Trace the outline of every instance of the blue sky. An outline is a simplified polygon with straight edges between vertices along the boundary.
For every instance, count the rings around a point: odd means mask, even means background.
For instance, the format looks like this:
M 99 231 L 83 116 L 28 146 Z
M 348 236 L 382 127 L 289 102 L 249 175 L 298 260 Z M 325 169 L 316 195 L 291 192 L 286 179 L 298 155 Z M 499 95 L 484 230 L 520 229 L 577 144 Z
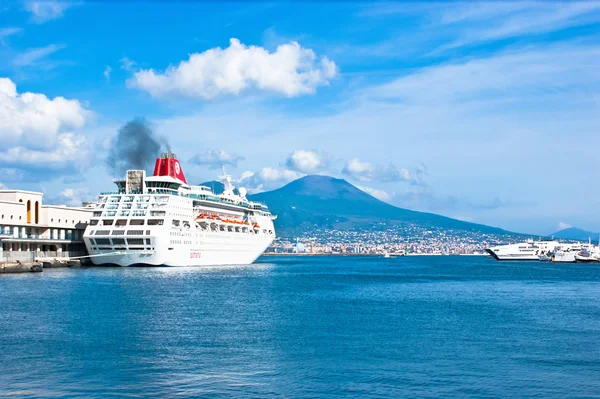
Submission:
M 311 172 L 341 177 L 391 204 L 524 232 L 546 234 L 568 225 L 600 232 L 600 188 L 598 184 L 600 139 L 600 2 L 504 2 L 346 3 L 290 2 L 286 3 L 124 2 L 11 1 L 0 4 L 0 181 L 5 187 L 44 191 L 49 199 L 74 204 L 113 188 L 112 178 L 104 160 L 119 128 L 135 117 L 147 118 L 158 136 L 165 137 L 183 164 L 188 181 L 197 183 L 217 177 L 220 163 L 249 191 L 270 190 Z

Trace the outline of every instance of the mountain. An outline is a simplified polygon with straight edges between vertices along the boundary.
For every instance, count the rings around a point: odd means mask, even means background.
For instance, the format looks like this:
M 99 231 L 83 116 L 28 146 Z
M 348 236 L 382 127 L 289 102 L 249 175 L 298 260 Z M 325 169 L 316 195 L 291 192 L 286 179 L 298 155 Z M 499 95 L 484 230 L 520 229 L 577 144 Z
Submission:
M 599 233 L 594 233 L 583 230 L 575 227 L 565 229 L 561 230 L 553 234 L 555 239 L 564 239 L 571 240 L 588 241 L 591 237 L 592 241 L 597 241 L 599 237 Z
M 210 187 L 214 193 L 218 193 L 219 194 L 223 192 L 224 190 L 224 185 L 222 182 L 216 181 L 208 181 L 210 182 L 205 182 L 200 184 L 200 185 Z
M 399 208 L 379 200 L 364 192 L 342 179 L 316 175 L 309 175 L 294 181 L 278 189 L 247 196 L 250 200 L 262 202 L 268 205 L 272 213 L 279 217 L 274 222 L 279 235 L 292 235 L 308 231 L 315 228 L 323 228 L 343 230 L 364 228 L 369 229 L 378 224 L 411 226 L 415 225 L 426 228 L 433 227 L 491 234 L 510 234 L 504 230 L 479 224 L 466 222 L 435 214 L 415 211 Z M 215 187 L 219 191 L 215 184 L 210 182 L 203 185 Z

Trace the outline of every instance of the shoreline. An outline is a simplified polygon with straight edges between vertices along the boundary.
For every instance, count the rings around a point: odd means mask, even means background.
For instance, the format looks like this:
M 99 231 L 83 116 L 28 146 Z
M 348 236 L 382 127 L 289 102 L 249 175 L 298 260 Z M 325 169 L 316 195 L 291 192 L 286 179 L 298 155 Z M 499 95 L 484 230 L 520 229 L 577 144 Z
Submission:
M 287 256 L 310 257 L 384 257 L 384 254 L 365 254 L 343 253 L 264 253 L 260 256 Z M 396 257 L 403 257 L 426 256 L 474 256 L 489 257 L 489 254 L 405 254 L 389 254 L 389 258 Z

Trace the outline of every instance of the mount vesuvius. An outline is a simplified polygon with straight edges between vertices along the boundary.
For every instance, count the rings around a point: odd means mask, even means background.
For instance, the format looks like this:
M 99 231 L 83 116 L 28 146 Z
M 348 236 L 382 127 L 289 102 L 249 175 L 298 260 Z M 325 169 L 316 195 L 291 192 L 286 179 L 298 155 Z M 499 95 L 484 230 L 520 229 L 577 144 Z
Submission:
M 463 221 L 431 213 L 414 211 L 397 207 L 384 202 L 357 188 L 345 180 L 321 175 L 309 175 L 291 182 L 280 188 L 247 196 L 251 200 L 266 203 L 273 214 L 278 216 L 274 223 L 279 236 L 292 236 L 318 228 L 324 228 L 341 230 L 360 229 L 367 229 L 377 224 L 384 223 L 388 225 L 403 225 L 412 224 L 421 227 L 436 227 L 444 229 L 458 230 L 491 234 L 514 234 L 502 229 Z M 223 187 L 220 182 L 208 182 L 202 184 L 213 188 L 217 192 L 221 192 Z

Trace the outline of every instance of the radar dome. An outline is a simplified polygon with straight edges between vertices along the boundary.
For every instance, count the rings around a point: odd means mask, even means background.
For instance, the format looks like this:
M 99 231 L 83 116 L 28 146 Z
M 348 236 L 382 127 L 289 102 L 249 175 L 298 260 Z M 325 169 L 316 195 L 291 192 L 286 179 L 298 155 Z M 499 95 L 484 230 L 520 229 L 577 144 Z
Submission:
M 242 187 L 241 186 L 238 190 L 241 197 L 245 197 L 247 193 L 247 192 L 246 188 Z

